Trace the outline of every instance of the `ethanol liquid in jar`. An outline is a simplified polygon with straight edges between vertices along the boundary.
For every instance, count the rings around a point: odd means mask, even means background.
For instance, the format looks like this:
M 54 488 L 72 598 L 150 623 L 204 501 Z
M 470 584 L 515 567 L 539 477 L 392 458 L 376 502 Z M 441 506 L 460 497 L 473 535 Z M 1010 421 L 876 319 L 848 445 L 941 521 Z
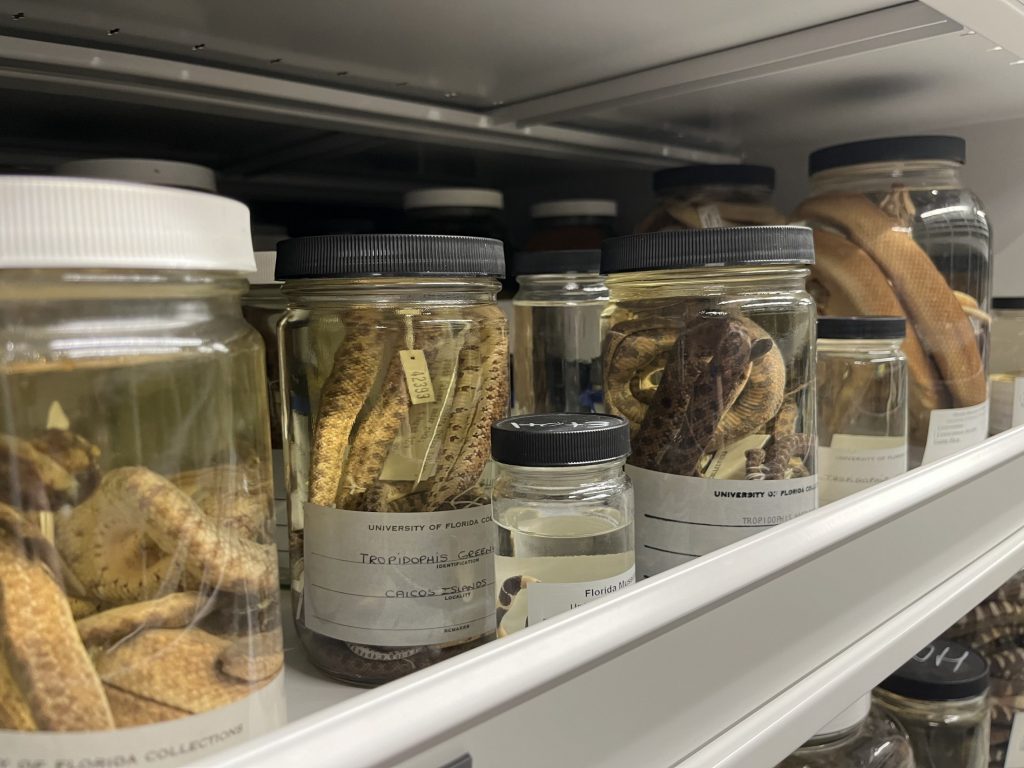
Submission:
M 495 578 L 499 637 L 629 586 L 635 580 L 632 492 L 623 468 L 628 447 L 628 426 L 623 420 L 612 416 L 561 414 L 536 414 L 503 420 L 492 430 L 492 449 L 498 468 L 493 495 L 494 518 L 496 523 Z
M 601 358 L 601 315 L 607 303 L 608 293 L 603 277 L 599 273 L 601 252 L 594 250 L 518 253 L 514 263 L 520 288 L 514 299 L 514 413 L 593 412 L 599 409 L 603 401 Z

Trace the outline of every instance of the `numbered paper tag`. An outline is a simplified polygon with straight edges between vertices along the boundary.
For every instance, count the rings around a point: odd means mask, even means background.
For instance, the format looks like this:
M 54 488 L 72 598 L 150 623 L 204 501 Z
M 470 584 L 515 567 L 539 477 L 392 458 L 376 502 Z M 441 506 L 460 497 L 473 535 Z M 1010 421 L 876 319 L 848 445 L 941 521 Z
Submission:
M 718 228 L 726 226 L 716 205 L 697 206 L 697 212 L 703 228 Z
M 435 402 L 436 399 L 426 359 L 422 350 L 400 350 L 399 354 L 405 376 L 411 403 L 415 405 Z

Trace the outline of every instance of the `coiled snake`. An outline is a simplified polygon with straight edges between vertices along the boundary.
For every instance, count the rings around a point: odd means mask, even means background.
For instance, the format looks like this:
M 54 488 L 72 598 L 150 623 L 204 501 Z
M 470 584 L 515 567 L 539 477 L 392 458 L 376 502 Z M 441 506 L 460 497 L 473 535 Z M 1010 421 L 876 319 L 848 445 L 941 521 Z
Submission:
M 662 319 L 628 319 L 612 325 L 606 338 L 606 400 L 611 410 L 630 421 L 633 437 L 631 464 L 656 471 L 687 476 L 701 476 L 703 457 L 744 437 L 761 432 L 781 414 L 786 397 L 786 367 L 781 353 L 772 336 L 750 318 L 719 311 L 703 311 L 690 321 L 673 318 L 670 310 Z M 779 479 L 796 472 L 809 453 L 811 441 L 806 437 L 782 439 L 787 434 L 776 426 L 774 440 L 765 455 L 758 479 Z M 797 424 L 788 423 L 790 435 Z

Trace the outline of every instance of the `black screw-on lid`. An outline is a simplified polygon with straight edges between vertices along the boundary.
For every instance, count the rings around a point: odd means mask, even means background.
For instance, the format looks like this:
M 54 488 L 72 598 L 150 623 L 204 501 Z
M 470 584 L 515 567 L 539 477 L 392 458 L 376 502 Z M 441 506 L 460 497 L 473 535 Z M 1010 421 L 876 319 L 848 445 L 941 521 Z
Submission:
M 542 467 L 574 466 L 597 463 L 627 457 L 630 452 L 628 421 L 614 415 L 565 413 L 527 415 L 503 419 L 492 426 L 492 457 L 498 462 L 515 466 Z
M 904 338 L 906 334 L 906 321 L 904 317 L 885 316 L 851 317 L 826 316 L 817 318 L 817 338 L 822 339 L 891 339 Z
M 832 146 L 817 150 L 809 156 L 808 166 L 810 175 L 833 168 L 877 162 L 924 160 L 948 160 L 961 164 L 965 163 L 966 145 L 964 138 L 948 136 L 904 136 L 861 141 Z
M 515 255 L 513 263 L 513 271 L 515 275 L 550 274 L 573 272 L 588 272 L 599 273 L 601 265 L 601 251 L 597 249 L 573 249 L 530 252 L 521 252 Z
M 994 297 L 992 300 L 993 309 L 999 310 L 1010 309 L 1024 309 L 1024 297 Z
M 988 690 L 989 666 L 983 657 L 966 647 L 951 641 L 939 639 L 928 645 L 878 686 L 892 693 L 910 698 L 931 701 L 945 701 L 969 698 L 982 695 Z
M 679 187 L 708 185 L 759 186 L 774 190 L 775 182 L 775 171 L 770 166 L 731 164 L 729 165 L 694 165 L 670 168 L 656 171 L 653 176 L 653 188 L 656 194 Z
M 504 277 L 505 271 L 503 244 L 499 240 L 465 236 L 406 234 L 353 234 L 313 236 L 285 240 L 278 244 L 275 275 L 278 280 L 380 276 L 481 276 Z
M 611 238 L 602 243 L 602 271 L 606 274 L 622 272 L 745 265 L 797 265 L 815 263 L 812 233 L 808 227 L 786 226 L 751 226 L 682 230 L 670 230 Z

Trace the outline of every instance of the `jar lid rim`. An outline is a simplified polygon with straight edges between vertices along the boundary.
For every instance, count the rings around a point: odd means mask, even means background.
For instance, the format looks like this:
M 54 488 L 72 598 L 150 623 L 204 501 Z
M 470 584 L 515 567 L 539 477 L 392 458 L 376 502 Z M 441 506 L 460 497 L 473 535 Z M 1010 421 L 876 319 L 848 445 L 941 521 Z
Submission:
M 502 464 L 534 468 L 582 466 L 626 458 L 630 454 L 629 423 L 621 417 L 608 414 L 564 413 L 526 414 L 507 418 L 493 424 L 491 430 L 492 458 Z
M 879 138 L 834 145 L 818 149 L 810 154 L 808 160 L 808 170 L 810 175 L 836 168 L 882 162 L 924 160 L 947 161 L 963 165 L 966 160 L 966 141 L 961 137 L 941 135 L 917 135 Z

